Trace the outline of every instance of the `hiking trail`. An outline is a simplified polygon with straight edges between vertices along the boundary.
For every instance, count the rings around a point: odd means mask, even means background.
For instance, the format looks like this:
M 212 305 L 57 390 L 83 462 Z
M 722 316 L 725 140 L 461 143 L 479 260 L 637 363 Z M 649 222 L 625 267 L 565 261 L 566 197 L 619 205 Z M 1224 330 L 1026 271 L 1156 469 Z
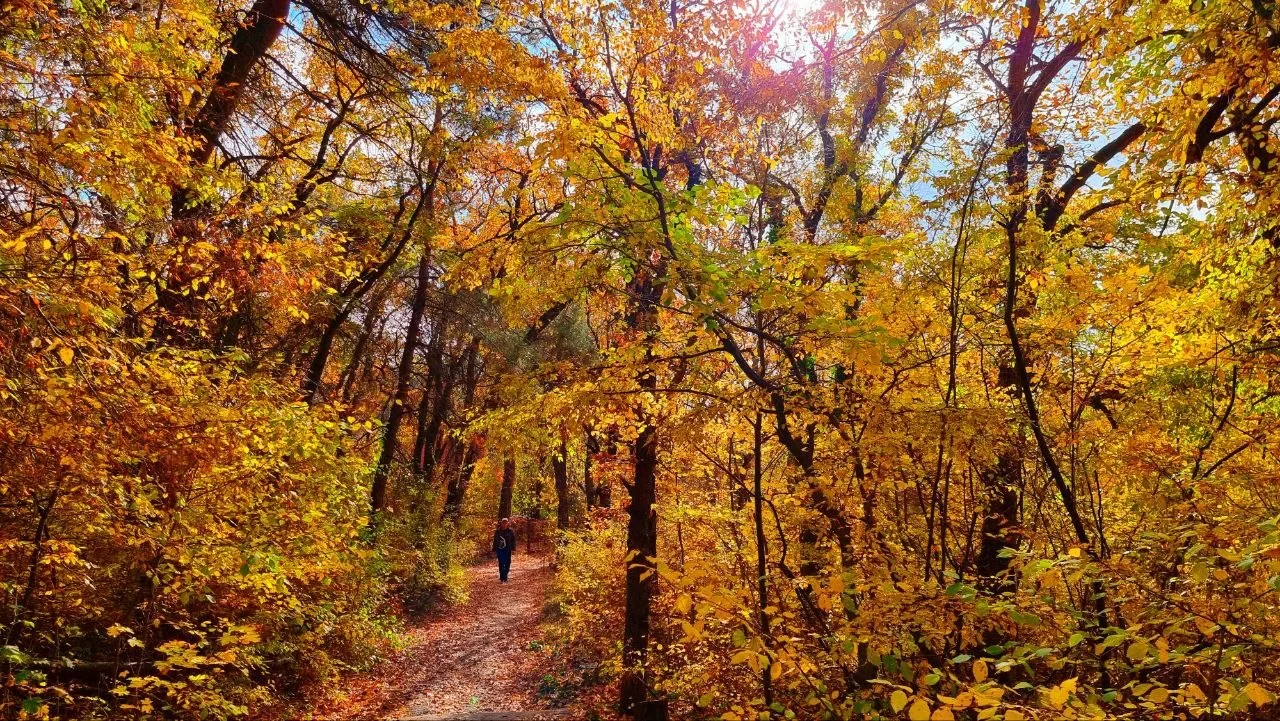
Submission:
M 408 630 L 408 645 L 374 673 L 354 678 L 349 684 L 346 704 L 360 710 L 356 718 L 426 721 L 545 721 L 571 718 L 563 709 L 548 708 L 549 701 L 538 694 L 549 658 L 542 652 L 540 624 L 552 575 L 549 556 L 515 555 L 508 584 L 499 583 L 496 562 L 491 560 L 468 568 L 468 601 L 430 616 Z

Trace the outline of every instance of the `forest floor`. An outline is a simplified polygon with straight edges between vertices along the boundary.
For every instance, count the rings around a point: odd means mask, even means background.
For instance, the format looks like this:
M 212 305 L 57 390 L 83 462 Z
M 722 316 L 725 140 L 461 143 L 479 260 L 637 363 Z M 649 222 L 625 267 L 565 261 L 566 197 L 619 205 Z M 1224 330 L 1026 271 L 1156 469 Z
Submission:
M 544 683 L 550 663 L 540 629 L 552 573 L 549 557 L 515 555 L 508 584 L 501 584 L 493 561 L 468 568 L 468 601 L 427 617 L 409 628 L 407 646 L 384 665 L 347 682 L 341 709 L 323 709 L 324 718 L 365 719 L 531 719 L 569 718 L 553 708 Z

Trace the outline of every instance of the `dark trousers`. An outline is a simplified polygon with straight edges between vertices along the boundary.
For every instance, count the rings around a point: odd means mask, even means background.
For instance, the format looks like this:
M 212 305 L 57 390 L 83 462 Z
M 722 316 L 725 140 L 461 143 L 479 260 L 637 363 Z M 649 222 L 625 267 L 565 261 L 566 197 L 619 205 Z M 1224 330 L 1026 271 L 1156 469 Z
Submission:
M 500 578 L 502 581 L 506 581 L 510 571 L 512 555 L 511 551 L 507 549 L 495 550 L 498 562 Z

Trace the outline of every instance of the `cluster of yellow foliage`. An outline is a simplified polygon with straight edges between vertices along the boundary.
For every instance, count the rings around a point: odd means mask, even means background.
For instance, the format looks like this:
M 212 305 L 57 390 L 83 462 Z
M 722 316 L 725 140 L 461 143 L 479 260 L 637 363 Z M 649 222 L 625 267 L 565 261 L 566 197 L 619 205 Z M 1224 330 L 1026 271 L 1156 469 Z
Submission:
M 232 717 L 373 655 L 389 624 L 388 591 L 414 604 L 454 583 L 469 512 L 491 514 L 494 499 L 467 489 L 503 464 L 500 514 L 556 496 L 566 637 L 618 679 L 623 712 L 726 719 L 1269 718 L 1280 690 L 1280 341 L 1280 71 L 1280 16 L 1274 3 L 883 0 L 613 0 L 360 1 L 12 0 L 0 3 L 0 592 L 5 610 L 0 712 L 19 717 Z M 532 490 L 514 480 L 545 461 L 553 483 Z
M 185 0 L 127 3 L 17 1 L 0 4 L 0 600 L 0 718 L 228 718 L 262 708 L 281 694 L 321 686 L 385 649 L 396 623 L 386 606 L 389 585 L 435 590 L 458 581 L 439 537 L 388 530 L 384 546 L 369 543 L 370 446 L 384 399 L 381 372 L 350 349 L 362 315 L 342 326 L 343 400 L 329 404 L 300 390 L 302 365 L 312 357 L 325 323 L 342 324 L 367 284 L 403 269 L 387 246 L 418 244 L 424 228 L 397 214 L 423 195 L 419 171 L 444 151 L 422 124 L 409 87 L 426 82 L 414 53 L 448 52 L 420 47 L 435 26 L 466 32 L 459 14 L 422 4 L 412 10 L 421 33 L 402 54 L 366 47 L 379 34 L 337 3 L 309 8 Z M 387 306 L 399 301 L 399 288 L 387 281 L 371 296 Z M 398 12 L 364 19 L 375 24 L 404 20 Z M 371 356 L 385 347 L 376 337 L 366 343 Z M 464 47 L 485 53 L 473 35 Z
M 551 30 L 571 92 L 548 142 L 587 144 L 587 152 L 558 151 L 575 180 L 575 203 L 555 230 L 567 238 L 599 238 L 605 225 L 622 258 L 602 279 L 600 314 L 613 312 L 617 330 L 601 346 L 607 361 L 563 374 L 561 387 L 530 405 L 576 425 L 587 405 L 592 429 L 628 440 L 638 427 L 657 426 L 657 556 L 643 572 L 658 596 L 627 603 L 657 615 L 643 656 L 625 645 L 616 657 L 654 693 L 688 714 L 743 718 L 958 718 L 1265 717 L 1274 712 L 1280 554 L 1277 515 L 1275 303 L 1280 80 L 1270 62 L 1278 32 L 1271 8 L 1126 3 L 1069 9 L 1032 3 L 827 3 L 809 8 L 742 7 L 554 6 L 567 26 L 611 31 L 604 38 Z M 596 560 L 573 551 L 564 576 L 576 620 L 612 619 L 628 643 L 636 627 L 576 582 Z M 644 321 L 637 267 L 660 278 L 657 320 Z M 614 549 L 614 562 L 634 566 L 641 546 Z

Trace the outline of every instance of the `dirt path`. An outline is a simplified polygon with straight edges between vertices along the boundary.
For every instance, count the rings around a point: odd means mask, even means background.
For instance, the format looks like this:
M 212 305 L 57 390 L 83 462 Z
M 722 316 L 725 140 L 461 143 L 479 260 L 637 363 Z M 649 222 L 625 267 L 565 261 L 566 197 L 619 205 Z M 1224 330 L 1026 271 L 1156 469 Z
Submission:
M 468 569 L 469 600 L 461 606 L 451 607 L 409 631 L 409 646 L 377 674 L 352 682 L 346 702 L 362 710 L 361 717 L 384 719 L 429 718 L 435 719 L 504 718 L 491 712 L 529 712 L 543 710 L 547 706 L 537 692 L 548 658 L 540 650 L 541 635 L 539 625 L 552 573 L 546 557 L 515 556 L 509 582 L 502 585 L 497 576 L 496 563 L 487 563 Z M 519 714 L 508 718 L 560 718 L 555 711 L 535 715 Z

